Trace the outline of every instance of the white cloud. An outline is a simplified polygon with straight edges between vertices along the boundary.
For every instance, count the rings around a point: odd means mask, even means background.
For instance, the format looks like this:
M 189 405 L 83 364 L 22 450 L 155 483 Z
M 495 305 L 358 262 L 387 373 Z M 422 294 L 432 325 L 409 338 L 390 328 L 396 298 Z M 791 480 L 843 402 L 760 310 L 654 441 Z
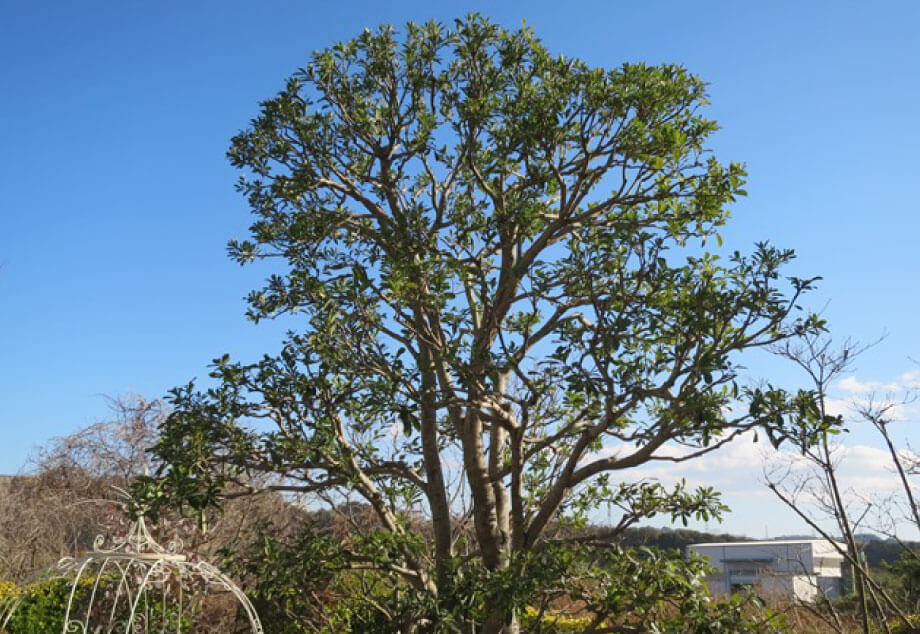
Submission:
M 902 373 L 893 380 L 885 381 L 861 380 L 854 375 L 846 376 L 836 383 L 834 387 L 847 393 L 858 395 L 865 395 L 873 393 L 897 393 L 920 389 L 920 370 L 911 370 Z
M 862 393 L 872 389 L 869 385 L 859 380 L 854 376 L 848 376 L 837 382 L 836 387 L 841 390 L 851 393 Z
M 711 486 L 723 494 L 723 500 L 741 515 L 728 515 L 723 529 L 752 533 L 751 525 L 759 528 L 770 522 L 772 534 L 810 532 L 804 523 L 800 524 L 766 486 L 766 473 L 772 473 L 774 477 L 789 475 L 789 484 L 801 479 L 814 467 L 797 452 L 782 448 L 777 451 L 767 442 L 753 443 L 753 433 L 748 433 L 710 454 L 683 462 L 653 461 L 621 473 L 622 479 L 628 481 L 643 479 L 656 480 L 668 486 L 684 479 L 689 487 Z M 855 507 L 863 506 L 866 500 L 880 501 L 901 494 L 900 483 L 886 449 L 866 444 L 851 444 L 834 448 L 838 479 L 847 501 Z M 635 449 L 631 446 L 621 445 L 604 449 L 602 455 L 626 454 Z M 687 455 L 691 450 L 678 446 L 670 446 L 662 453 L 671 457 Z M 801 499 L 805 504 L 810 502 L 806 492 Z
M 920 390 L 920 370 L 911 370 L 902 373 L 893 379 L 885 381 L 861 379 L 854 375 L 846 376 L 835 383 L 826 401 L 828 412 L 833 415 L 841 415 L 846 418 L 859 419 L 858 411 L 865 409 L 877 410 L 884 408 L 886 417 L 892 420 L 901 420 L 920 419 L 920 403 L 915 398 Z
M 810 529 L 777 499 L 765 484 L 766 474 L 788 474 L 790 485 L 796 479 L 802 481 L 813 467 L 798 452 L 782 447 L 778 452 L 761 436 L 759 443 L 753 442 L 754 434 L 748 433 L 710 454 L 683 462 L 652 461 L 619 474 L 623 480 L 653 479 L 668 485 L 684 479 L 689 486 L 711 486 L 723 493 L 723 500 L 734 509 L 720 529 L 750 535 L 761 534 L 767 524 L 772 535 L 811 533 Z M 859 425 L 858 407 L 890 405 L 888 416 L 901 421 L 920 421 L 920 402 L 905 398 L 912 391 L 920 392 L 920 370 L 910 370 L 887 380 L 876 380 L 850 375 L 835 383 L 826 402 L 829 413 L 843 416 L 853 433 L 840 435 L 836 440 L 840 445 L 835 450 L 838 480 L 846 499 L 854 509 L 865 508 L 866 500 L 883 507 L 886 500 L 902 498 L 901 484 L 887 450 L 871 425 Z M 596 456 L 625 455 L 636 450 L 633 446 L 619 445 L 605 448 Z M 673 457 L 686 456 L 692 450 L 675 445 L 664 448 L 658 455 Z M 882 520 L 870 514 L 866 517 L 869 524 L 881 525 Z M 899 426 L 894 434 L 912 433 L 912 427 Z M 837 529 L 825 524 L 831 532 Z M 914 530 L 909 538 L 917 537 Z

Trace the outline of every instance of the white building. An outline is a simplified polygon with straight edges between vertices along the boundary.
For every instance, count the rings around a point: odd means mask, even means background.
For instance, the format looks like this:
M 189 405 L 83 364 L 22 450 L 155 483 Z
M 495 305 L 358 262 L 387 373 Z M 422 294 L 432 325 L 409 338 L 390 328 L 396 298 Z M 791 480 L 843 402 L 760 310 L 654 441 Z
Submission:
M 795 599 L 813 601 L 822 593 L 829 597 L 840 596 L 843 583 L 842 565 L 844 558 L 829 540 L 789 540 L 689 544 L 688 550 L 707 559 L 716 570 L 706 581 L 712 594 L 727 594 L 750 588 L 762 595 L 783 599 Z

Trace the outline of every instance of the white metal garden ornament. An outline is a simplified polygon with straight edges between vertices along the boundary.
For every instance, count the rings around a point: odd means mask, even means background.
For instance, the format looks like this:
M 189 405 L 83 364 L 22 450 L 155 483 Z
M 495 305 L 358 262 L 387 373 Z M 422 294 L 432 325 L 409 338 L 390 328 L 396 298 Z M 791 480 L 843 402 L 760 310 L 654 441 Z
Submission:
M 93 550 L 80 557 L 68 557 L 61 560 L 32 587 L 55 583 L 66 597 L 61 634 L 180 634 L 228 631 L 215 629 L 208 616 L 208 612 L 222 607 L 224 613 L 231 612 L 236 622 L 232 631 L 264 634 L 254 607 L 239 587 L 216 567 L 203 560 L 183 554 L 180 540 L 173 540 L 162 546 L 153 540 L 142 515 L 131 524 L 125 536 L 118 538 L 95 537 Z M 0 633 L 8 632 L 18 609 L 22 607 L 26 594 L 12 595 L 0 609 Z M 238 629 L 241 621 L 249 623 L 243 630 Z

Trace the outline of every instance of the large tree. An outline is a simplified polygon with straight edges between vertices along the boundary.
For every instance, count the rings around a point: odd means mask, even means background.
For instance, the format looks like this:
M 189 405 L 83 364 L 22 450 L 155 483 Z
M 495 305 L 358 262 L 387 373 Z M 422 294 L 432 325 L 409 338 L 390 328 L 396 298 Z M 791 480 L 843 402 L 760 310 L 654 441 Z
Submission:
M 767 388 L 738 385 L 739 354 L 822 327 L 816 316 L 793 311 L 812 281 L 779 276 L 793 252 L 759 244 L 750 256 L 706 253 L 745 182 L 743 166 L 717 162 L 705 144 L 718 126 L 700 113 L 707 100 L 705 83 L 678 65 L 625 64 L 610 71 L 549 53 L 527 28 L 511 32 L 473 15 L 451 27 L 407 25 L 403 39 L 387 26 L 317 53 L 233 140 L 229 155 L 255 218 L 249 239 L 230 242 L 230 254 L 241 263 L 268 259 L 275 274 L 247 299 L 253 321 L 297 312 L 303 316 L 279 353 L 248 365 L 219 358 L 210 389 L 179 388 L 158 445 L 162 482 L 196 506 L 218 502 L 227 483 L 245 486 L 254 473 L 278 473 L 274 488 L 312 493 L 334 507 L 357 495 L 377 515 L 374 536 L 347 545 L 343 560 L 402 580 L 431 610 L 405 628 L 517 632 L 522 607 L 565 595 L 591 608 L 599 632 L 606 619 L 628 612 L 638 628 L 667 612 L 635 608 L 609 578 L 614 570 L 645 569 L 651 589 L 672 563 L 626 556 L 599 569 L 568 559 L 590 547 L 571 530 L 595 507 L 621 509 L 614 531 L 660 512 L 679 518 L 716 516 L 723 508 L 712 489 L 669 488 L 630 476 L 630 470 L 653 461 L 690 460 L 715 449 L 745 430 L 764 426 L 775 442 L 792 433 L 807 442 L 829 422 L 802 415 L 806 398 Z M 473 578 L 480 596 L 449 614 Z M 562 581 L 544 572 L 570 560 Z M 646 588 L 648 605 L 669 598 Z

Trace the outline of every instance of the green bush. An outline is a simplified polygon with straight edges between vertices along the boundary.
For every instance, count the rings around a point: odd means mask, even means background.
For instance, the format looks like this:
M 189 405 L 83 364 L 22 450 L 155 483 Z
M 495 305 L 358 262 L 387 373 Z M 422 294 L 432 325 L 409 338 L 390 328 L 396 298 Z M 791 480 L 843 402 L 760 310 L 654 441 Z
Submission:
M 81 621 L 86 618 L 87 609 L 94 582 L 90 577 L 80 579 L 74 592 L 72 578 L 54 577 L 20 587 L 8 582 L 0 582 L 0 634 L 51 634 L 64 631 L 64 619 L 73 591 L 71 622 Z M 181 623 L 175 610 L 168 608 L 165 620 L 160 615 L 164 613 L 161 599 L 148 594 L 148 600 L 144 605 L 157 615 L 156 625 L 143 631 L 153 634 L 160 632 L 180 632 L 191 631 L 192 623 L 184 616 Z M 112 588 L 112 579 L 103 578 L 98 587 L 90 615 L 91 622 L 97 616 L 102 623 L 111 618 L 112 605 L 106 599 L 106 588 Z M 128 604 L 122 600 L 115 618 L 120 621 L 127 618 Z M 88 631 L 95 631 L 92 623 L 87 623 Z
M 71 590 L 71 582 L 62 578 L 53 578 L 21 588 L 10 584 L 3 584 L 3 599 L 14 611 L 3 631 L 7 634 L 49 634 L 49 633 L 63 630 L 65 614 Z

